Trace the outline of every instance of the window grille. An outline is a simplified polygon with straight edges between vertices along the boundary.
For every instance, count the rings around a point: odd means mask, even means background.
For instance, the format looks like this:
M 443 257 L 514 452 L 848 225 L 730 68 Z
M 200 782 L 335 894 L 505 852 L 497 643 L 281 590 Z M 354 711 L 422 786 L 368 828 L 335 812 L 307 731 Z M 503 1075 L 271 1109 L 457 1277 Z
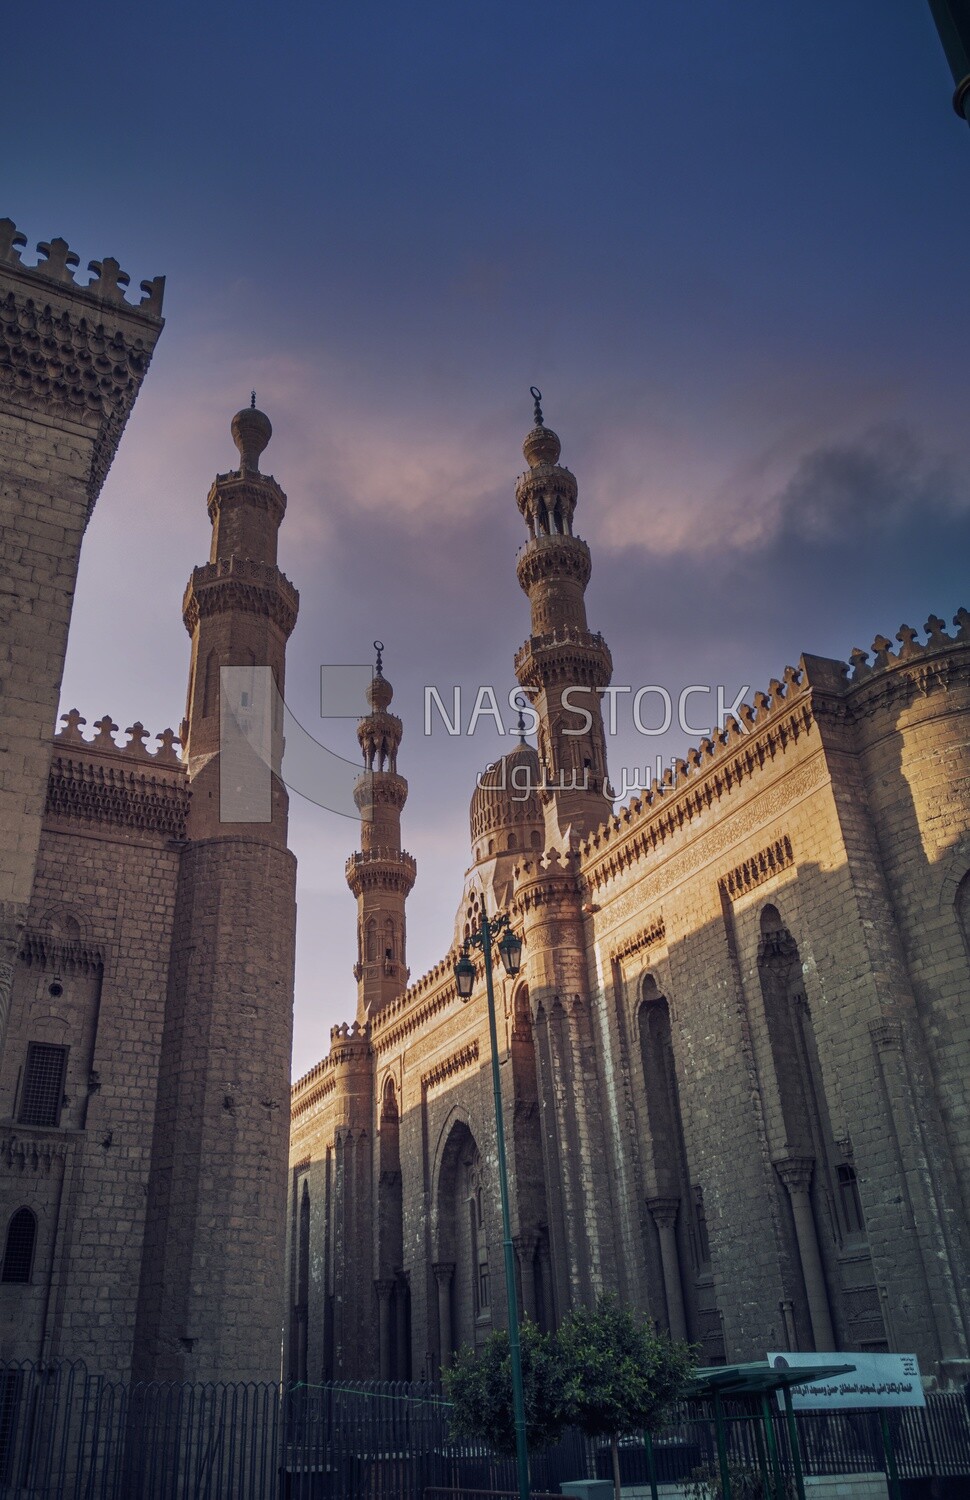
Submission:
M 22 1124 L 36 1126 L 57 1126 L 60 1120 L 68 1049 L 63 1046 L 30 1042 L 28 1048 L 18 1120 Z
M 29 1208 L 23 1207 L 13 1215 L 8 1226 L 2 1269 L 0 1280 L 5 1283 L 25 1284 L 30 1281 L 36 1235 L 36 1219 Z

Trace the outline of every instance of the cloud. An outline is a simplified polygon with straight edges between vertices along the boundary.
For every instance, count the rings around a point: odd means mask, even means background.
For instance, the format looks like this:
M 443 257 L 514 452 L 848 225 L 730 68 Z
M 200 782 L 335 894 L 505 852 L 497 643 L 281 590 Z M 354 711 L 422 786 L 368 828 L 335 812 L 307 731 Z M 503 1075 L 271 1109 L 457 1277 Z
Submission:
M 806 444 L 804 434 L 780 438 L 718 477 L 716 462 L 694 454 L 684 463 L 671 454 L 668 482 L 655 478 L 630 486 L 627 465 L 609 468 L 597 481 L 606 503 L 592 527 L 593 539 L 612 548 L 637 548 L 657 556 L 763 553 L 787 538 L 820 544 L 851 536 L 863 536 L 872 528 L 895 528 L 928 511 L 943 516 L 965 511 L 970 503 L 970 468 L 965 457 L 930 449 L 917 430 L 902 421 L 884 421 L 855 433 L 823 435 Z
M 777 529 L 811 541 L 824 541 L 848 533 L 861 533 L 871 526 L 896 526 L 927 510 L 944 513 L 965 507 L 970 488 L 953 457 L 929 453 L 917 435 L 902 423 L 886 423 L 871 429 L 853 442 L 832 442 L 803 456 L 789 481 L 775 499 Z

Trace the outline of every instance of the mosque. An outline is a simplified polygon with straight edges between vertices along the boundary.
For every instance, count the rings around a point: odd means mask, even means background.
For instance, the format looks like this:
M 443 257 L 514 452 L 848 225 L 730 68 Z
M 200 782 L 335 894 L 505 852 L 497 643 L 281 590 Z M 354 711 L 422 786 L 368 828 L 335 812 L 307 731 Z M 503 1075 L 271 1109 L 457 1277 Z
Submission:
M 418 872 L 401 839 L 408 785 L 391 685 L 379 661 L 360 726 L 360 847 L 346 862 L 357 913 L 356 1016 L 334 1029 L 330 1053 L 290 1089 L 296 877 L 283 783 L 269 776 L 248 801 L 224 734 L 226 715 L 260 726 L 275 763 L 282 723 L 260 686 L 270 676 L 281 696 L 299 596 L 276 562 L 287 496 L 262 465 L 272 426 L 254 406 L 232 418 L 233 464 L 199 500 L 200 550 L 207 511 L 209 558 L 191 572 L 181 609 L 190 644 L 187 707 L 177 733 L 70 712 L 54 727 L 82 537 L 162 330 L 163 278 L 143 282 L 139 301 L 116 260 L 92 261 L 86 284 L 65 241 L 40 242 L 36 265 L 24 262 L 25 235 L 0 219 L 0 1358 L 83 1361 L 115 1378 L 265 1380 L 283 1373 L 298 1379 L 432 1377 L 502 1324 L 505 1304 L 489 1035 L 481 958 L 468 1004 L 458 996 L 454 967 L 483 914 L 506 914 L 524 949 L 518 977 L 494 969 L 519 1309 L 544 1328 L 609 1289 L 697 1346 L 705 1364 L 760 1358 L 769 1350 L 905 1350 L 941 1384 L 968 1376 L 970 1152 L 970 613 L 901 628 L 843 662 L 805 655 L 619 812 L 611 806 L 601 701 L 613 671 L 608 645 L 586 622 L 590 551 L 575 530 L 579 489 L 538 409 L 515 490 L 525 538 L 515 566 L 531 615 L 514 667 L 538 730 L 478 780 L 470 803 L 470 865 L 439 963 L 410 983 L 405 912 Z

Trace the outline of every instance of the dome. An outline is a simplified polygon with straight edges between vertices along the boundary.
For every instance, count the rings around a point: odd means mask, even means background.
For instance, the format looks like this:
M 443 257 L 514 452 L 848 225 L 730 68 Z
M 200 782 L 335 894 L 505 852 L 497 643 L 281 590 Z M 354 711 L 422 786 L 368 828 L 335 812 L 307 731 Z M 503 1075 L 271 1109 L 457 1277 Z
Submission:
M 259 472 L 259 458 L 271 439 L 272 433 L 272 426 L 268 417 L 255 407 L 255 392 L 253 402 L 250 407 L 241 410 L 232 418 L 231 429 L 232 436 L 240 456 L 240 469 Z
M 541 425 L 533 428 L 527 435 L 523 444 L 523 453 L 530 467 L 535 468 L 540 465 L 557 465 L 561 451 L 561 444 L 558 435 L 546 427 Z
M 372 711 L 379 713 L 386 712 L 393 698 L 393 689 L 391 683 L 378 671 L 372 678 L 366 690 L 367 701 Z
M 498 853 L 540 848 L 543 817 L 539 795 L 540 767 L 537 751 L 529 744 L 520 744 L 481 775 L 470 803 L 470 822 L 472 845 L 476 861 Z

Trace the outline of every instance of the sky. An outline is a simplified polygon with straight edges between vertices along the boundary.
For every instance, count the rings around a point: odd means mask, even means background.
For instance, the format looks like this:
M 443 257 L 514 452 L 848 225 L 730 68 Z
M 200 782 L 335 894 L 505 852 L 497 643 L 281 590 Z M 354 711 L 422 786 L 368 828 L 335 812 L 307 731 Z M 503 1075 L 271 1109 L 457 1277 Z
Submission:
M 462 688 L 465 725 L 479 687 L 513 688 L 512 655 L 528 634 L 528 605 L 515 580 L 515 553 L 526 537 L 513 497 L 536 384 L 580 489 L 575 526 L 593 550 L 588 618 L 612 646 L 615 684 L 756 692 L 804 652 L 836 656 L 969 603 L 970 455 L 966 383 L 969 130 L 951 111 L 952 84 L 926 0 L 600 0 L 307 4 L 47 4 L 5 16 L 5 141 L 0 207 L 34 243 L 62 234 L 86 263 L 114 254 L 133 280 L 166 275 L 165 331 L 84 542 L 61 707 L 159 731 L 183 715 L 189 646 L 179 615 L 185 580 L 208 553 L 207 488 L 236 462 L 228 422 L 254 389 L 275 430 L 263 462 L 290 496 L 279 561 L 302 595 L 288 656 L 287 705 L 331 749 L 356 754 L 352 723 L 319 720 L 320 664 L 368 661 L 379 637 L 405 731 L 399 766 L 410 782 L 403 837 L 419 866 L 408 908 L 408 960 L 415 980 L 447 951 L 469 855 L 468 804 L 479 769 L 511 746 L 486 719 L 472 735 L 423 734 L 425 687 Z M 293 796 L 290 839 L 299 861 L 294 1077 L 327 1053 L 331 1025 L 354 1015 L 355 906 L 342 871 L 359 838 L 354 822 Z M 639 735 L 622 698 L 609 748 L 614 778 L 696 743 L 697 732 Z M 691 699 L 692 726 L 709 724 L 714 695 Z

